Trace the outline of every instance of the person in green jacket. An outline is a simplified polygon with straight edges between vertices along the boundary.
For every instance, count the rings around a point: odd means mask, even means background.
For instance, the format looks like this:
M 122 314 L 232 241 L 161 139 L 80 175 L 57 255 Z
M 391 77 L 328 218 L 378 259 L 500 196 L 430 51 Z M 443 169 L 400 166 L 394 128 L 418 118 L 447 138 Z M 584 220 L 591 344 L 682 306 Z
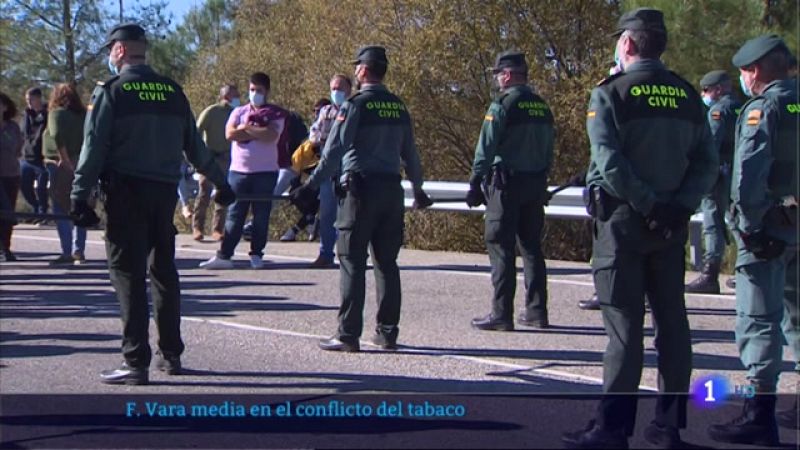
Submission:
M 494 290 L 491 312 L 486 316 L 473 319 L 472 326 L 481 330 L 509 331 L 514 329 L 513 313 L 516 284 L 516 270 L 515 263 L 517 242 L 523 259 L 525 280 L 525 308 L 516 321 L 521 325 L 543 328 L 548 326 L 546 265 L 541 247 L 541 235 L 544 222 L 544 206 L 547 196 L 547 176 L 553 160 L 554 137 L 553 116 L 547 103 L 528 86 L 528 66 L 523 53 L 508 50 L 498 55 L 492 71 L 501 91 L 486 113 L 476 148 L 467 201 L 468 206 L 474 207 L 486 202 L 485 239 L 491 265 Z
M 737 312 L 735 333 L 741 359 L 756 395 L 745 400 L 742 415 L 727 423 L 710 427 L 709 434 L 715 441 L 761 445 L 778 445 L 779 439 L 776 418 L 776 391 L 781 369 L 784 336 L 795 352 L 796 370 L 800 370 L 800 339 L 798 319 L 798 182 L 798 128 L 800 122 L 797 80 L 789 78 L 790 51 L 778 35 L 763 35 L 746 42 L 733 57 L 732 63 L 739 68 L 741 89 L 750 98 L 744 105 L 736 125 L 736 143 L 731 190 L 734 235 L 738 248 L 736 264 L 736 294 Z
M 319 342 L 321 350 L 352 352 L 360 351 L 359 339 L 363 330 L 363 313 L 365 298 L 365 277 L 368 248 L 371 253 L 376 282 L 378 309 L 373 343 L 389 351 L 397 348 L 401 301 L 401 283 L 396 260 L 403 240 L 404 216 L 404 193 L 400 183 L 402 165 L 413 187 L 416 208 L 424 208 L 433 204 L 422 189 L 423 173 L 413 135 L 411 118 L 404 103 L 382 83 L 388 67 L 388 60 L 384 47 L 367 46 L 360 49 L 354 61 L 355 71 L 354 77 L 360 90 L 344 102 L 338 112 L 318 165 L 305 184 L 291 193 L 295 204 L 304 205 L 315 202 L 319 185 L 327 180 L 341 167 L 342 178 L 337 217 L 335 225 L 338 231 L 337 248 L 340 264 L 340 288 L 342 300 L 339 312 L 339 325 L 337 335 Z
M 157 74 L 146 63 L 147 40 L 144 29 L 136 24 L 127 23 L 113 27 L 104 46 L 110 50 L 109 67 L 115 75 L 95 88 L 84 128 L 84 141 L 71 194 L 72 206 L 71 214 L 77 226 L 91 226 L 100 221 L 86 200 L 99 179 L 104 193 L 107 222 L 105 235 L 110 278 L 120 304 L 123 332 L 122 353 L 125 360 L 121 367 L 101 372 L 101 382 L 112 384 L 148 384 L 152 354 L 148 339 L 149 315 L 146 278 L 150 277 L 154 316 L 159 335 L 158 344 L 160 348 L 157 368 L 170 374 L 179 374 L 181 370 L 180 356 L 185 348 L 180 332 L 180 290 L 178 273 L 175 264 L 175 228 L 173 224 L 181 162 L 185 156 L 197 171 L 211 179 L 218 191 L 215 200 L 225 206 L 236 199 L 222 172 L 197 131 L 193 114 L 181 88 L 175 81 Z
M 703 215 L 704 261 L 700 276 L 685 287 L 686 292 L 697 293 L 720 294 L 720 287 L 718 278 L 727 240 L 727 227 L 725 223 L 725 215 L 728 208 L 730 189 L 730 175 L 733 156 L 735 125 L 741 103 L 732 96 L 730 76 L 723 70 L 715 70 L 708 73 L 700 80 L 703 102 L 709 108 L 707 117 L 716 150 L 719 154 L 720 164 L 717 180 L 709 193 L 703 197 L 700 209 Z
M 689 218 L 716 180 L 719 164 L 700 96 L 690 83 L 667 69 L 660 59 L 667 45 L 667 32 L 661 10 L 640 7 L 623 15 L 618 22 L 616 56 L 621 72 L 604 80 L 592 91 L 587 116 L 587 127 L 591 148 L 586 190 L 587 208 L 593 219 L 593 248 L 591 265 L 606 332 L 609 338 L 603 361 L 603 395 L 594 419 L 585 429 L 563 434 L 564 443 L 573 448 L 628 448 L 627 438 L 634 432 L 639 385 L 643 362 L 643 332 L 646 296 L 652 313 L 660 379 L 654 419 L 645 430 L 645 440 L 663 449 L 682 446 L 679 429 L 686 427 L 686 413 L 692 362 L 690 335 L 684 297 L 685 253 Z
M 45 167 L 49 175 L 49 189 L 54 214 L 66 214 L 70 207 L 69 197 L 74 175 L 75 165 L 79 159 L 83 140 L 83 126 L 86 113 L 86 109 L 75 89 L 70 84 L 62 83 L 56 85 L 51 93 L 48 109 L 48 124 L 43 136 L 43 153 L 45 160 Z M 73 225 L 70 220 L 57 220 L 56 225 L 61 247 L 61 255 L 50 264 L 52 265 L 85 263 L 86 228 Z

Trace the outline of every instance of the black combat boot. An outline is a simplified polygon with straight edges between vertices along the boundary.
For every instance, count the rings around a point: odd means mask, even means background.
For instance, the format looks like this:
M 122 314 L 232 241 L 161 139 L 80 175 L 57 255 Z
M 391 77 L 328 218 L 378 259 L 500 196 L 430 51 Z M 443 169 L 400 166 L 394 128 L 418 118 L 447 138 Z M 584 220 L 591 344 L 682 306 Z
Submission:
M 685 286 L 685 292 L 690 293 L 716 294 L 720 294 L 720 287 L 718 279 L 720 267 L 719 262 L 706 262 L 703 267 L 699 277 Z
M 745 400 L 742 415 L 725 424 L 719 425 L 712 425 L 708 430 L 709 436 L 714 440 L 720 442 L 766 446 L 776 446 L 780 444 L 775 413 L 776 403 L 776 396 L 773 392 L 765 394 L 758 394 L 754 397 Z

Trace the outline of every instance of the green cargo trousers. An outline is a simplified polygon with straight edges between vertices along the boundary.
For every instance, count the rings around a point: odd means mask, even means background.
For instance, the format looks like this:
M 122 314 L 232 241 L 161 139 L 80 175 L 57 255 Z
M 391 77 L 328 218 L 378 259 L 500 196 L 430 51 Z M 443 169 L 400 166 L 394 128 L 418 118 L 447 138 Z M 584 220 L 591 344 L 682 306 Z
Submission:
M 730 177 L 721 173 L 717 182 L 710 193 L 702 199 L 700 209 L 703 216 L 702 230 L 704 239 L 704 255 L 703 259 L 704 263 L 712 263 L 717 265 L 721 264 L 725 252 L 727 227 L 724 218 L 728 207 L 730 191 Z
M 760 386 L 762 390 L 769 391 L 776 388 L 781 370 L 784 337 L 793 351 L 796 365 L 794 370 L 800 370 L 800 345 L 798 331 L 797 269 L 798 251 L 796 247 L 786 250 L 783 256 L 770 260 L 763 260 L 736 267 L 736 297 L 737 301 L 736 338 L 741 360 L 748 372 L 747 377 L 751 382 Z
M 604 392 L 611 394 L 637 393 L 643 365 L 643 328 L 646 294 L 651 308 L 655 332 L 660 392 L 688 393 L 692 363 L 690 336 L 684 296 L 685 251 L 684 246 L 687 236 L 687 228 L 674 232 L 670 239 L 665 239 L 659 234 L 649 231 L 642 216 L 626 204 L 621 203 L 607 210 L 613 211 L 606 220 L 594 220 L 592 266 L 595 286 L 601 306 L 604 324 L 609 340 L 604 356 Z M 607 429 L 624 430 L 629 436 L 634 430 L 637 400 L 635 395 L 606 395 L 598 408 L 598 425 Z M 660 395 L 656 404 L 655 419 L 662 424 L 682 428 L 686 426 L 686 395 Z
M 335 225 L 338 230 L 337 248 L 340 264 L 340 288 L 342 300 L 338 316 L 339 320 L 338 339 L 348 342 L 357 341 L 362 334 L 365 297 L 365 277 L 368 249 L 371 254 L 376 284 L 378 309 L 376 320 L 376 333 L 381 334 L 391 341 L 396 341 L 399 330 L 401 299 L 401 288 L 399 270 L 396 260 L 403 241 L 404 194 L 398 175 L 374 175 L 361 177 L 351 183 L 345 197 L 340 199 Z
M 547 318 L 547 278 L 545 261 L 541 247 L 541 236 L 544 223 L 544 205 L 547 185 L 545 174 L 528 174 L 509 175 L 500 186 L 494 178 L 486 185 L 487 203 L 485 218 L 485 241 L 490 260 L 494 293 L 492 301 L 492 317 L 512 322 L 517 275 L 515 262 L 517 244 L 523 261 L 525 288 L 525 312 L 527 319 L 536 320 Z
M 159 336 L 158 345 L 165 357 L 178 357 L 184 350 L 180 332 L 180 290 L 178 274 L 175 264 L 175 236 L 177 231 L 172 222 L 177 200 L 177 185 L 117 175 L 104 184 L 106 215 L 107 213 L 106 246 L 110 279 L 119 302 L 123 327 L 122 352 L 126 362 L 130 367 L 145 368 L 149 366 L 152 355 L 148 339 L 149 315 L 146 280 L 149 272 L 153 302 L 153 313 Z

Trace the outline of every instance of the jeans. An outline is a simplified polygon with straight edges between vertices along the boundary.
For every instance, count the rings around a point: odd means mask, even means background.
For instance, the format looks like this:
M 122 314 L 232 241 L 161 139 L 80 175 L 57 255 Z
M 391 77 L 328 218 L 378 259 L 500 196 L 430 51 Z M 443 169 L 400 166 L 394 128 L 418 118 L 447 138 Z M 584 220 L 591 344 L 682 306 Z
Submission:
M 269 219 L 272 205 L 271 201 L 261 202 L 241 201 L 237 199 L 229 208 L 225 226 L 224 236 L 218 256 L 225 259 L 230 259 L 233 255 L 236 246 L 240 241 L 244 224 L 248 212 L 252 204 L 253 222 L 253 228 L 250 255 L 263 256 L 263 251 L 267 242 Z M 228 175 L 228 181 L 237 196 L 262 196 L 269 195 L 274 191 L 279 172 L 242 173 L 230 171 Z
M 188 169 L 188 164 L 184 161 L 181 166 L 181 177 L 178 186 L 178 195 L 182 206 L 184 207 L 189 205 L 193 196 L 192 187 L 189 181 L 190 175 L 187 175 Z
M 281 195 L 289 188 L 291 181 L 299 175 L 289 168 L 282 168 L 279 172 L 277 182 L 272 195 Z
M 48 193 L 47 191 L 49 176 L 43 165 L 36 165 L 21 159 L 20 164 L 21 171 L 20 190 L 24 199 L 33 209 L 34 213 L 41 214 L 47 213 L 48 207 Z M 34 181 L 37 181 L 37 186 L 34 190 Z
M 337 213 L 338 201 L 334 192 L 332 180 L 325 180 L 320 184 L 319 195 L 320 204 L 319 207 L 319 218 L 318 231 L 320 238 L 320 256 L 331 259 L 331 261 L 334 257 L 334 247 L 337 237 L 337 232 L 334 224 Z
M 84 253 L 87 234 L 86 228 L 73 226 L 72 220 L 56 220 L 56 227 L 60 242 L 62 255 L 71 255 L 77 252 Z M 50 180 L 55 180 L 57 175 L 56 172 L 57 168 L 57 164 L 47 163 L 46 168 Z M 65 211 L 59 206 L 58 202 L 54 201 L 52 207 L 54 214 L 68 214 L 68 211 Z M 73 228 L 74 230 L 74 238 L 73 235 Z

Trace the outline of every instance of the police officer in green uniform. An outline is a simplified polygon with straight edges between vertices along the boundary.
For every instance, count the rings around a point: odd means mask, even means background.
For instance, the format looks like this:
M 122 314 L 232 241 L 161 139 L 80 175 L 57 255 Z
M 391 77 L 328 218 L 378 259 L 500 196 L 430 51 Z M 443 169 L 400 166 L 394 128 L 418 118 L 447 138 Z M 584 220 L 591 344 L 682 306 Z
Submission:
M 740 71 L 740 83 L 743 91 L 750 99 L 744 105 L 736 125 L 736 144 L 731 191 L 734 236 L 737 244 L 736 279 L 737 318 L 735 332 L 741 359 L 748 372 L 747 376 L 756 393 L 755 398 L 745 399 L 743 415 L 726 424 L 712 426 L 708 432 L 716 441 L 762 445 L 778 445 L 779 439 L 775 415 L 776 391 L 782 360 L 782 320 L 786 339 L 798 355 L 797 287 L 798 259 L 798 126 L 800 122 L 797 81 L 788 78 L 790 54 L 783 40 L 775 35 L 763 35 L 746 42 L 733 57 L 732 62 Z
M 684 296 L 685 252 L 689 217 L 716 180 L 719 165 L 700 96 L 691 84 L 667 69 L 659 59 L 667 44 L 667 33 L 661 10 L 640 8 L 622 15 L 618 24 L 616 52 L 621 72 L 602 81 L 592 92 L 587 115 L 587 129 L 591 145 L 591 156 L 587 179 L 587 207 L 594 220 L 592 266 L 595 284 L 609 341 L 604 355 L 603 396 L 593 421 L 584 430 L 563 434 L 564 443 L 573 448 L 626 448 L 635 423 L 638 388 L 643 364 L 643 327 L 646 295 L 652 312 L 662 394 L 657 399 L 654 419 L 645 431 L 645 439 L 656 447 L 671 448 L 682 445 L 679 429 L 686 426 L 686 402 L 689 389 L 692 353 Z
M 492 269 L 492 282 L 494 289 L 491 312 L 486 316 L 473 319 L 472 324 L 476 329 L 507 331 L 514 330 L 513 311 L 516 286 L 515 247 L 518 242 L 523 261 L 526 293 L 524 310 L 517 320 L 520 325 L 542 328 L 548 326 L 546 265 L 541 248 L 541 234 L 544 222 L 544 205 L 547 199 L 547 175 L 553 159 L 554 133 L 552 113 L 543 99 L 532 91 L 528 83 L 528 67 L 523 53 L 508 51 L 498 55 L 492 71 L 501 91 L 486 113 L 476 148 L 467 202 L 471 208 L 486 202 L 485 239 Z
M 724 70 L 715 70 L 706 74 L 700 81 L 703 101 L 709 109 L 707 116 L 715 147 L 719 155 L 720 163 L 718 177 L 710 192 L 703 197 L 700 208 L 703 215 L 704 261 L 700 276 L 685 287 L 685 292 L 698 293 L 720 294 L 720 287 L 718 278 L 727 240 L 727 227 L 725 223 L 725 214 L 728 208 L 730 189 L 730 170 L 733 158 L 735 126 L 738 112 L 741 105 L 731 94 L 731 80 Z
M 178 275 L 174 262 L 176 229 L 173 224 L 181 162 L 184 156 L 219 188 L 216 201 L 229 205 L 234 196 L 221 171 L 196 130 L 194 118 L 182 89 L 175 81 L 157 74 L 146 64 L 147 43 L 144 29 L 136 24 L 123 24 L 111 29 L 105 47 L 110 50 L 109 67 L 116 75 L 97 86 L 92 95 L 91 106 L 85 122 L 84 140 L 71 195 L 73 217 L 77 226 L 93 225 L 98 221 L 87 201 L 90 192 L 100 179 L 105 199 L 107 223 L 105 236 L 110 278 L 120 304 L 123 331 L 122 352 L 125 360 L 121 367 L 101 372 L 102 382 L 113 384 L 147 384 L 151 350 L 148 340 L 148 308 L 146 276 L 150 276 L 154 315 L 159 335 L 159 358 L 156 367 L 172 375 L 181 372 L 180 354 L 185 350 L 180 333 L 180 291 Z
M 404 198 L 400 172 L 402 164 L 413 187 L 416 208 L 424 208 L 433 204 L 422 189 L 422 170 L 414 140 L 410 116 L 404 103 L 382 84 L 388 65 L 385 48 L 377 46 L 369 46 L 359 49 L 355 62 L 355 79 L 360 90 L 341 106 L 317 167 L 305 185 L 292 193 L 295 200 L 300 205 L 314 200 L 319 184 L 328 180 L 340 166 L 342 174 L 338 188 L 339 204 L 335 225 L 338 231 L 337 250 L 340 263 L 340 288 L 342 300 L 339 312 L 339 327 L 336 335 L 319 343 L 323 350 L 353 352 L 360 351 L 359 339 L 363 328 L 363 312 L 365 297 L 365 276 L 368 247 L 371 253 L 376 282 L 378 309 L 373 343 L 385 349 L 395 349 L 399 330 L 401 291 L 399 271 L 396 261 L 403 239 L 404 217 Z

